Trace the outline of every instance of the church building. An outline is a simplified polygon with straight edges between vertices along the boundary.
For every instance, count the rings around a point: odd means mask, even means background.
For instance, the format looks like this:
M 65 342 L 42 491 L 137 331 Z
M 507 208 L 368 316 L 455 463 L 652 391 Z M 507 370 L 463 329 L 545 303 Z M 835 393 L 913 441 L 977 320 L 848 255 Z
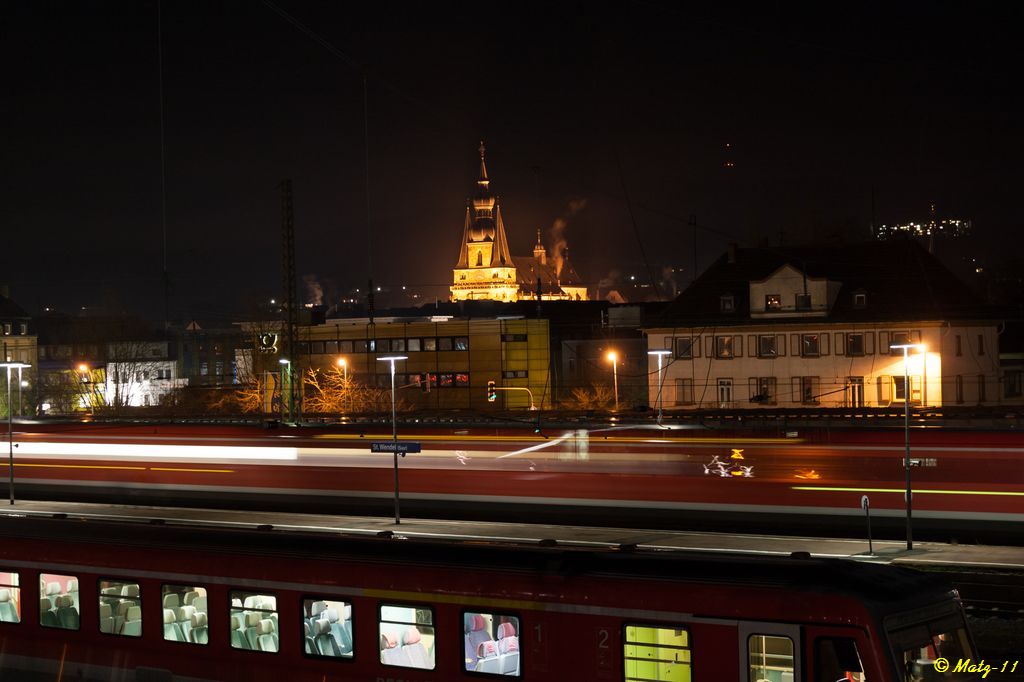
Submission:
M 535 299 L 539 296 L 543 300 L 589 300 L 586 288 L 569 262 L 566 250 L 549 260 L 538 228 L 537 241 L 531 256 L 511 256 L 498 198 L 491 194 L 485 159 L 485 148 L 482 142 L 479 148 L 480 158 L 480 171 L 475 197 L 467 201 L 463 235 L 458 263 L 454 270 L 454 280 L 451 291 L 453 301 L 470 300 L 493 300 L 510 302 Z

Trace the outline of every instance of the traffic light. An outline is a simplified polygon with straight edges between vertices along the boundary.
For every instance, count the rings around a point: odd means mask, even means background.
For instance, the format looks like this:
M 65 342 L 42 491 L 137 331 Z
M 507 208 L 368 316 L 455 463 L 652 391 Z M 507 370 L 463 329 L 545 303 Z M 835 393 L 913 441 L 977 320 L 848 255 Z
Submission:
M 426 393 L 430 393 L 430 380 L 431 376 L 430 373 L 422 373 L 420 376 L 420 384 L 421 392 Z
M 497 395 L 495 385 L 496 381 L 490 380 L 487 384 L 487 398 L 488 402 L 495 402 Z

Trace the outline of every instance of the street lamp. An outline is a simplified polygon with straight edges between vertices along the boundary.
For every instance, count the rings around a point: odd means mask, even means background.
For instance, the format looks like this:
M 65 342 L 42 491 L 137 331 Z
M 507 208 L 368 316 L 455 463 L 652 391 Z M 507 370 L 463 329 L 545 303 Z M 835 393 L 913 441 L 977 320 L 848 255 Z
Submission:
M 343 380 L 347 385 L 347 362 L 345 358 L 338 358 L 336 362 L 337 366 L 341 367 L 343 371 Z
M 7 389 L 8 427 L 9 453 L 9 496 L 10 504 L 14 505 L 13 433 L 13 416 L 11 382 L 11 369 L 18 369 L 20 378 L 22 369 L 32 366 L 25 363 L 8 361 L 0 363 L 0 367 L 6 368 Z
M 613 364 L 613 382 L 614 390 L 615 410 L 619 411 L 619 401 L 617 377 L 617 353 L 614 351 L 609 351 L 606 358 Z
M 893 344 L 889 347 L 893 350 L 902 349 L 904 361 L 904 382 L 903 387 L 905 410 L 905 501 L 907 520 L 906 536 L 907 550 L 913 550 L 912 529 L 912 496 L 909 417 L 910 413 L 911 391 L 909 376 L 909 349 L 917 349 L 923 353 L 924 344 Z
M 671 351 L 666 349 L 648 351 L 648 355 L 652 355 L 657 357 L 658 373 L 658 391 L 657 395 L 658 409 L 658 419 L 657 423 L 661 426 L 663 415 L 663 389 L 662 366 L 662 358 L 666 356 L 671 355 Z
M 395 362 L 401 360 L 406 360 L 409 356 L 386 356 L 377 358 L 378 361 L 386 361 L 390 363 L 391 390 L 392 408 L 393 440 L 395 445 L 394 452 L 394 480 L 395 524 L 399 526 L 400 522 L 399 491 L 399 480 L 397 434 L 396 402 L 395 385 Z
M 290 360 L 281 357 L 278 362 L 284 366 L 284 370 L 287 374 L 287 384 L 289 408 L 289 416 L 291 412 L 291 364 Z M 284 417 L 285 411 L 285 389 L 284 372 L 282 375 L 281 412 L 281 420 L 285 421 Z

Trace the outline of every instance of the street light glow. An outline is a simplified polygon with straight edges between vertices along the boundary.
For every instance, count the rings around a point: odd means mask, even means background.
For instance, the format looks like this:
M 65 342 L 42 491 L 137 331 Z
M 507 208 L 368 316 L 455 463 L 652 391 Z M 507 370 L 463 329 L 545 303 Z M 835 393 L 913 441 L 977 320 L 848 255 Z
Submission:
M 614 351 L 609 351 L 607 354 L 607 360 L 610 362 L 615 363 L 617 360 L 617 353 Z

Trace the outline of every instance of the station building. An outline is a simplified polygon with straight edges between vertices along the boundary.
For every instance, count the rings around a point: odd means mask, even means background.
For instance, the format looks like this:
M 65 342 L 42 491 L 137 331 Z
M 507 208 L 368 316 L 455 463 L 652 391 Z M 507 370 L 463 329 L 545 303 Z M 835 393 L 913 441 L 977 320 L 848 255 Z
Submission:
M 650 405 L 662 404 L 666 410 L 748 409 L 786 407 L 888 407 L 910 403 L 926 407 L 994 405 L 1002 401 L 999 357 L 1000 323 L 976 296 L 921 246 L 908 240 L 825 247 L 729 249 L 668 307 L 662 321 L 644 328 L 649 350 L 666 350 L 660 380 L 655 355 L 648 360 Z M 905 385 L 904 353 L 892 345 L 919 344 L 908 351 L 909 386 Z

